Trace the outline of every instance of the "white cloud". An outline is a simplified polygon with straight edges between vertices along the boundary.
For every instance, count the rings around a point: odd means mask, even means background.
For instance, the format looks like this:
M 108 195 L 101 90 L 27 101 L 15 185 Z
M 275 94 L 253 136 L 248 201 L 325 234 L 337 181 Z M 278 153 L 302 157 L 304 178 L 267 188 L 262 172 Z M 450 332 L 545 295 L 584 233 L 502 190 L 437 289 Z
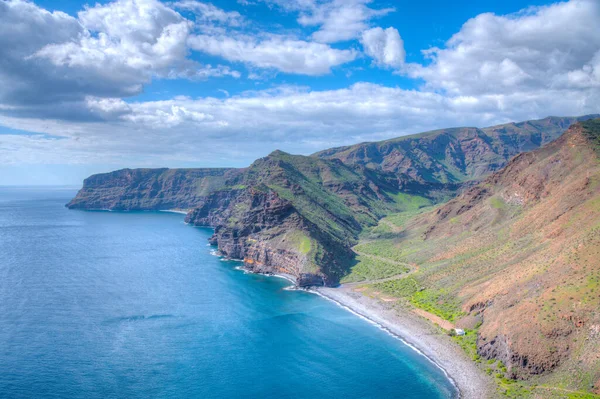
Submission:
M 87 118 L 84 100 L 87 96 L 104 97 L 125 97 L 139 94 L 152 78 L 182 78 L 197 80 L 228 76 L 240 79 L 241 73 L 228 66 L 202 65 L 189 59 L 187 40 L 194 24 L 158 0 L 119 0 L 86 8 L 75 18 L 61 12 L 50 12 L 32 3 L 20 0 L 1 0 L 0 5 L 0 57 L 3 61 L 0 65 L 0 103 L 3 110 L 12 109 L 12 114 L 26 117 Z M 220 10 L 213 6 L 207 6 L 210 19 L 232 17 L 226 13 L 220 17 Z
M 26 58 L 47 44 L 66 42 L 84 32 L 78 21 L 74 18 L 62 12 L 49 12 L 39 8 L 31 3 L 20 1 L 0 1 L 0 58 L 0 82 L 0 103 L 7 105 L 18 105 L 28 103 L 38 103 L 45 101 L 72 98 L 72 92 L 80 91 L 81 84 L 77 85 L 46 70 L 44 65 Z M 61 96 L 53 96 L 52 86 L 56 84 L 63 87 Z M 112 96 L 119 94 L 113 91 Z
M 149 102 L 125 102 L 119 99 L 88 98 L 86 105 L 103 122 L 52 121 L 0 117 L 0 124 L 17 129 L 39 132 L 64 138 L 60 140 L 43 136 L 24 138 L 4 135 L 0 151 L 0 160 L 18 162 L 20 150 L 30 160 L 41 163 L 65 162 L 122 163 L 125 156 L 130 164 L 165 165 L 176 166 L 184 162 L 195 162 L 199 166 L 243 166 L 277 148 L 296 153 L 310 153 L 328 147 L 400 136 L 405 134 L 456 125 L 486 126 L 513 120 L 524 120 L 549 115 L 580 115 L 599 111 L 600 92 L 579 93 L 567 90 L 555 90 L 537 93 L 473 96 L 449 96 L 444 94 L 386 87 L 369 83 L 359 83 L 346 89 L 319 91 L 289 86 L 267 91 L 250 92 L 227 98 L 199 98 L 178 97 L 170 100 Z
M 357 57 L 357 53 L 352 50 L 342 50 L 334 49 L 325 44 L 291 39 L 285 37 L 273 35 L 261 41 L 255 39 L 251 37 L 245 37 L 237 39 L 227 36 L 196 35 L 189 38 L 189 46 L 195 50 L 222 57 L 229 61 L 241 62 L 262 68 L 272 68 L 283 72 L 310 75 L 323 75 L 331 72 L 331 68 L 351 61 Z
M 365 52 L 376 63 L 425 82 L 417 91 L 365 82 L 344 89 L 316 91 L 306 87 L 285 86 L 224 97 L 176 97 L 163 101 L 141 102 L 123 101 L 124 97 L 138 93 L 152 77 L 203 79 L 220 76 L 243 78 L 231 65 L 198 65 L 190 62 L 187 53 L 191 48 L 234 62 L 241 62 L 250 68 L 247 78 L 269 80 L 279 71 L 319 76 L 358 57 L 356 50 L 336 49 L 327 44 L 267 33 L 255 35 L 194 34 L 192 24 L 163 3 L 146 0 L 123 0 L 89 8 L 75 18 L 62 13 L 50 13 L 28 2 L 0 0 L 0 81 L 0 125 L 40 134 L 24 135 L 2 134 L 0 142 L 1 163 L 122 163 L 124 158 L 133 165 L 177 165 L 194 162 L 199 166 L 245 165 L 276 148 L 304 154 L 332 146 L 393 137 L 435 128 L 462 125 L 486 126 L 511 120 L 523 120 L 553 115 L 578 115 L 600 112 L 600 3 L 590 0 L 574 0 L 503 16 L 484 13 L 468 21 L 443 47 L 425 51 L 432 61 L 423 65 L 404 62 L 403 42 L 395 28 L 372 28 L 358 33 Z M 307 18 L 318 13 L 311 11 L 331 2 L 296 0 L 287 4 Z M 314 21 L 318 33 L 327 24 Z M 369 2 L 347 2 L 367 6 Z
M 433 48 L 424 53 L 433 59 L 431 65 L 425 66 L 413 64 L 408 67 L 409 76 L 425 79 L 428 88 L 443 89 L 452 94 L 463 94 L 504 93 L 565 88 L 587 90 L 600 84 L 600 57 L 598 53 L 600 49 L 600 4 L 597 0 L 573 0 L 544 7 L 532 7 L 514 15 L 500 16 L 489 13 L 480 15 L 468 21 L 447 43 L 445 48 Z
M 328 0 L 324 1 L 312 0 L 262 0 L 268 3 L 275 4 L 287 11 L 299 12 L 298 23 L 304 26 L 318 27 L 317 31 L 312 34 L 312 38 L 318 42 L 331 43 L 355 39 L 360 36 L 361 32 L 369 28 L 369 23 L 372 19 L 383 16 L 396 10 L 392 8 L 375 9 L 368 6 L 373 0 Z
M 239 26 L 243 24 L 244 18 L 241 14 L 236 11 L 226 11 L 217 7 L 210 3 L 206 3 L 193 0 L 183 0 L 172 3 L 172 6 L 177 9 L 184 10 L 188 10 L 194 12 L 197 20 L 204 23 L 209 22 L 215 22 L 226 25 L 233 26 Z
M 308 14 L 303 14 L 298 20 L 300 24 L 307 26 L 320 25 L 319 30 L 312 35 L 314 39 L 321 42 L 330 43 L 341 41 L 354 39 L 363 31 L 368 28 L 368 22 L 375 17 L 382 16 L 395 10 L 390 8 L 376 10 L 367 6 L 370 0 L 335 0 L 329 3 L 321 4 L 316 7 Z
M 191 29 L 191 23 L 183 18 L 177 13 L 156 0 L 118 0 L 104 5 L 98 4 L 79 13 L 78 18 L 85 30 L 77 40 L 58 44 L 49 44 L 38 51 L 34 56 L 47 59 L 56 66 L 65 66 L 71 68 L 85 68 L 99 74 L 106 73 L 127 81 L 147 82 L 153 75 L 162 75 L 177 67 L 188 65 L 186 41 Z
M 404 63 L 406 54 L 404 47 L 404 43 L 396 29 L 391 27 L 384 30 L 378 27 L 363 31 L 361 40 L 365 53 L 376 61 L 377 64 L 385 67 L 400 68 Z
M 208 64 L 207 65 L 197 66 L 196 67 L 178 71 L 173 70 L 168 74 L 168 78 L 174 79 L 177 78 L 183 78 L 191 80 L 206 80 L 212 77 L 220 77 L 229 76 L 238 79 L 241 77 L 241 73 L 227 66 L 221 65 L 214 67 Z

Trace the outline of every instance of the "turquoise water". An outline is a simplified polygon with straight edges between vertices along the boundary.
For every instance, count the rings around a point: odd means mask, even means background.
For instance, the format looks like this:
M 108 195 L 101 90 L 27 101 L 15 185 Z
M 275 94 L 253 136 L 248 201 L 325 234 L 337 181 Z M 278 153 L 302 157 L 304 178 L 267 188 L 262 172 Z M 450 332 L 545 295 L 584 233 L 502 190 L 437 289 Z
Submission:
M 455 391 L 438 368 L 396 339 L 331 302 L 306 292 L 285 290 L 289 283 L 282 279 L 246 274 L 235 269 L 236 262 L 225 262 L 212 255 L 206 241 L 212 231 L 184 225 L 182 215 L 162 213 L 125 213 L 69 211 L 63 206 L 76 192 L 72 190 L 0 188 L 0 398 L 439 398 L 452 397 Z

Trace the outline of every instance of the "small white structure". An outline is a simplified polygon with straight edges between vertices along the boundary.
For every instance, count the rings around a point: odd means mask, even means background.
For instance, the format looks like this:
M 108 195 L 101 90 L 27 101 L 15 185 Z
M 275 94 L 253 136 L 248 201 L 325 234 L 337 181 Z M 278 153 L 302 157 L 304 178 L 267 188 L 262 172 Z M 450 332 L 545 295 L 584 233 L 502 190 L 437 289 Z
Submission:
M 457 336 L 463 336 L 465 335 L 465 331 L 462 329 L 455 328 L 454 330 Z

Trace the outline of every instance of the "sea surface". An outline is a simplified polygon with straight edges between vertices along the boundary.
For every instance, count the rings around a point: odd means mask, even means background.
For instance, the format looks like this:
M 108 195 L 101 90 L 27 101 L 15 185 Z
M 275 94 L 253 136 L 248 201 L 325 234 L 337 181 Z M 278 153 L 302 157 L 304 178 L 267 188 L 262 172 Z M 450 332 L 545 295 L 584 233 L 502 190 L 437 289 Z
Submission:
M 63 205 L 77 192 L 73 189 L 48 188 L 0 188 L 0 398 L 449 398 L 456 392 L 441 370 L 401 341 L 327 300 L 307 292 L 286 289 L 291 283 L 279 278 L 247 274 L 236 269 L 239 264 L 213 256 L 207 242 L 212 230 L 185 225 L 183 215 L 157 212 L 91 212 L 68 210 Z

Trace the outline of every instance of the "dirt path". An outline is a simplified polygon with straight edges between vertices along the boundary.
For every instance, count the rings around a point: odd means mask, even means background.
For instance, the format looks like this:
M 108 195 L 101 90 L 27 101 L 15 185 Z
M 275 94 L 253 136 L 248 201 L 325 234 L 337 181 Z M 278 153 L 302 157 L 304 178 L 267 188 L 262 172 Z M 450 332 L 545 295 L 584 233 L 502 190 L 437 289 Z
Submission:
M 425 318 L 432 322 L 433 323 L 438 325 L 442 328 L 448 331 L 449 331 L 455 328 L 454 324 L 446 320 L 445 320 L 438 316 L 421 309 L 417 308 L 415 308 L 411 310 L 420 316 Z
M 342 284 L 341 287 L 346 288 L 350 288 L 357 287 L 368 284 L 372 284 L 407 278 L 419 270 L 419 266 L 414 264 L 412 265 L 407 263 L 394 261 L 392 260 L 374 255 L 364 253 L 353 249 L 356 254 L 364 257 L 368 257 L 374 259 L 412 269 L 408 272 L 395 275 L 386 278 L 349 283 Z M 449 331 L 455 328 L 454 324 L 436 315 L 421 309 L 416 308 L 412 311 L 420 316 L 425 318 L 433 323 L 438 325 L 445 330 Z M 381 297 L 382 300 L 386 301 L 391 300 L 386 297 Z
M 391 281 L 393 280 L 405 278 L 412 274 L 414 272 L 410 272 L 404 273 L 392 276 L 385 278 L 373 280 L 366 280 L 357 282 L 345 283 L 340 285 L 340 287 L 356 287 L 368 284 L 383 283 L 381 282 Z
M 403 228 L 396 225 L 384 219 L 381 219 L 379 224 L 383 224 L 387 226 L 391 229 L 393 233 L 398 233 L 404 230 L 403 229 Z
M 367 284 L 372 284 L 390 281 L 400 279 L 406 278 L 417 272 L 419 270 L 419 266 L 415 264 L 411 264 L 392 260 L 374 255 L 368 254 L 363 252 L 357 251 L 353 249 L 354 253 L 361 256 L 373 259 L 392 264 L 397 265 L 401 267 L 405 267 L 411 269 L 407 272 L 380 279 L 372 280 L 365 280 L 357 282 L 345 283 L 340 286 L 344 287 L 355 287 Z
M 417 266 L 416 265 L 403 262 L 400 262 L 396 261 L 386 258 L 366 253 L 358 251 L 353 248 L 353 252 L 358 255 L 381 261 L 382 262 L 393 264 L 400 266 L 409 267 L 407 268 L 413 269 Z

